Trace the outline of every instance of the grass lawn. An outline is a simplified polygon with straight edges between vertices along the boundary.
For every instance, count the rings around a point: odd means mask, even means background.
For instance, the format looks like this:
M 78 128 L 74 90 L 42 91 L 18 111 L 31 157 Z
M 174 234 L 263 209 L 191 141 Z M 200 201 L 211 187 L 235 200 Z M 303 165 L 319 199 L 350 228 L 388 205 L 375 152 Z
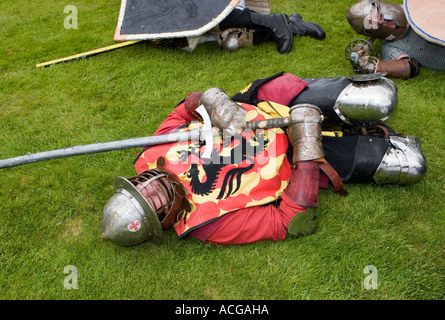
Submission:
M 140 149 L 124 150 L 48 161 L 0 170 L 0 299 L 86 299 L 315 299 L 392 299 L 441 300 L 445 298 L 444 137 L 445 73 L 423 68 L 419 76 L 409 80 L 395 80 L 399 90 L 399 107 L 387 123 L 399 132 L 419 137 L 428 163 L 428 172 L 421 182 L 405 188 L 357 184 L 346 185 L 350 195 L 344 199 L 326 190 L 320 191 L 319 208 L 320 226 L 316 233 L 306 238 L 225 247 L 202 243 L 190 237 L 180 241 L 173 229 L 166 231 L 164 243 L 160 247 L 148 242 L 128 249 L 100 239 L 100 221 L 103 207 L 113 193 L 113 181 L 116 176 L 134 176 L 133 160 Z M 200 44 L 193 53 L 170 49 L 157 49 L 143 43 L 86 59 L 55 65 L 48 68 L 35 68 L 36 64 L 111 45 L 120 7 L 120 0 L 99 0 L 91 1 L 9 0 L 0 2 L 0 159 L 9 158 L 24 154 L 98 142 L 104 142 L 151 135 L 179 101 L 191 92 L 220 86 L 230 97 L 256 79 L 282 71 L 293 73 L 300 77 L 333 77 L 353 75 L 352 67 L 343 55 L 348 42 L 360 38 L 346 22 L 346 11 L 356 0 L 329 1 L 325 0 L 272 1 L 272 12 L 300 13 L 306 21 L 316 21 L 326 30 L 327 38 L 321 41 L 306 37 L 296 37 L 292 51 L 286 55 L 278 55 L 272 42 L 230 53 L 223 52 L 213 43 Z M 64 20 L 68 14 L 63 12 L 66 5 L 75 5 L 78 11 L 78 29 L 65 29 Z M 365 289 L 365 266 L 377 268 L 378 289 Z M 66 289 L 66 278 L 73 275 L 69 266 L 77 269 L 77 289 Z

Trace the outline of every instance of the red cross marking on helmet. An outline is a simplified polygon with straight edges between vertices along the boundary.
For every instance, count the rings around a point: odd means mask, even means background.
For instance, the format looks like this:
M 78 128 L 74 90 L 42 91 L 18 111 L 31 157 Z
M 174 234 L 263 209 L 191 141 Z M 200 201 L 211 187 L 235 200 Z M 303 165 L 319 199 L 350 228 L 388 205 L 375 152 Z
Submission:
M 128 229 L 133 232 L 135 232 L 139 230 L 141 226 L 141 223 L 137 220 L 133 220 L 129 222 Z

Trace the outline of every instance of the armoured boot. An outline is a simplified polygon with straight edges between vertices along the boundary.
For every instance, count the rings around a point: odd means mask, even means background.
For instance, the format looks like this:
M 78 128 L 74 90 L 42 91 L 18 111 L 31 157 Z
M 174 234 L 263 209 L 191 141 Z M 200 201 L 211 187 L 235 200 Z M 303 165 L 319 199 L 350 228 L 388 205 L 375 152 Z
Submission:
M 288 234 L 295 236 L 303 236 L 311 234 L 314 232 L 318 223 L 314 214 L 315 209 L 318 205 L 320 162 L 313 161 L 324 157 L 324 152 L 321 141 L 321 128 L 322 116 L 321 111 L 317 106 L 309 104 L 300 104 L 292 107 L 290 113 L 292 124 L 287 130 L 287 134 L 293 147 L 293 159 L 294 165 L 288 185 L 284 191 L 285 195 L 294 202 L 309 210 L 296 214 L 290 221 L 288 227 Z
M 290 16 L 288 21 L 291 32 L 295 35 L 305 36 L 309 36 L 313 38 L 321 40 L 325 38 L 325 33 L 323 29 L 319 25 L 314 22 L 310 23 L 303 21 L 302 16 L 296 13 L 295 13 Z
M 250 14 L 252 26 L 250 27 L 253 29 L 259 28 L 260 29 L 267 29 L 272 33 L 277 46 L 277 51 L 282 54 L 289 53 L 292 47 L 293 43 L 293 34 L 290 29 L 288 23 L 286 16 L 283 14 L 273 14 L 267 15 L 254 12 L 251 11 Z

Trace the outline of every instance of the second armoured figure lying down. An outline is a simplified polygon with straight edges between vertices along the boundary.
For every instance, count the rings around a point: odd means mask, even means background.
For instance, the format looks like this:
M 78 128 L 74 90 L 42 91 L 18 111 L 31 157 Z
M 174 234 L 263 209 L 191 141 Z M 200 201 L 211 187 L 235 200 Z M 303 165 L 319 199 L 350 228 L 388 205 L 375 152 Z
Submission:
M 352 41 L 348 46 L 346 56 L 351 62 L 355 71 L 361 73 L 387 72 L 387 77 L 406 79 L 417 76 L 421 66 L 438 70 L 445 70 L 445 38 L 440 39 L 428 33 L 445 27 L 438 21 L 431 21 L 435 26 L 429 26 L 429 32 L 414 29 L 410 23 L 418 27 L 427 21 L 432 20 L 428 5 L 432 5 L 445 13 L 445 7 L 436 0 L 431 0 L 427 2 L 419 2 L 410 9 L 417 13 L 415 22 L 413 21 L 413 12 L 408 12 L 407 0 L 405 6 L 378 0 L 361 0 L 349 8 L 346 17 L 349 24 L 358 34 L 368 36 L 369 40 L 360 39 Z M 384 40 L 381 46 L 381 58 L 374 53 L 373 42 L 377 39 Z
M 280 241 L 289 236 L 297 237 L 313 234 L 319 221 L 314 211 L 318 206 L 319 188 L 330 188 L 341 195 L 347 195 L 342 183 L 355 182 L 408 185 L 418 182 L 426 172 L 425 159 L 415 137 L 397 133 L 383 122 L 394 112 L 397 104 L 397 86 L 380 73 L 369 76 L 301 79 L 291 74 L 280 73 L 270 77 L 257 80 L 230 98 L 220 89 L 215 88 L 191 94 L 181 101 L 156 131 L 155 136 L 190 130 L 202 119 L 196 112 L 199 106 L 204 105 L 215 126 L 230 133 L 214 138 L 212 158 L 208 159 L 201 158 L 204 145 L 198 141 L 177 142 L 145 147 L 135 161 L 136 176 L 129 178 L 119 177 L 115 178 L 115 192 L 104 208 L 102 220 L 102 236 L 117 244 L 127 246 L 147 241 L 160 244 L 163 238 L 163 230 L 173 227 L 180 238 L 191 236 L 206 242 L 224 245 L 249 243 L 266 240 Z M 288 127 L 245 130 L 252 121 L 282 118 L 290 119 Z
M 308 36 L 322 41 L 326 36 L 325 32 L 316 22 L 306 22 L 300 14 L 294 13 L 290 15 L 278 13 L 270 13 L 270 0 L 264 0 L 248 1 L 240 0 L 236 8 L 231 11 L 226 18 L 219 23 L 216 27 L 200 36 L 194 37 L 152 40 L 151 44 L 159 47 L 163 46 L 183 48 L 188 51 L 193 51 L 199 43 L 210 41 L 217 41 L 220 47 L 226 51 L 231 52 L 237 51 L 241 48 L 268 42 L 275 42 L 277 51 L 281 54 L 286 54 L 290 52 L 293 46 L 295 36 Z

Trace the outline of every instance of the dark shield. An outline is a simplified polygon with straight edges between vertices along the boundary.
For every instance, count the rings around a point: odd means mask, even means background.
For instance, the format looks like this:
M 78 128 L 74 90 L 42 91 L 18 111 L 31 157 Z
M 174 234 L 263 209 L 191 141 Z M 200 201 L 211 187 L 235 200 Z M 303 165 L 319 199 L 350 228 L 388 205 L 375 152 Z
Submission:
M 114 41 L 142 40 L 188 37 L 195 37 L 203 34 L 218 25 L 238 4 L 240 0 L 130 0 L 122 0 L 118 23 L 115 33 Z

